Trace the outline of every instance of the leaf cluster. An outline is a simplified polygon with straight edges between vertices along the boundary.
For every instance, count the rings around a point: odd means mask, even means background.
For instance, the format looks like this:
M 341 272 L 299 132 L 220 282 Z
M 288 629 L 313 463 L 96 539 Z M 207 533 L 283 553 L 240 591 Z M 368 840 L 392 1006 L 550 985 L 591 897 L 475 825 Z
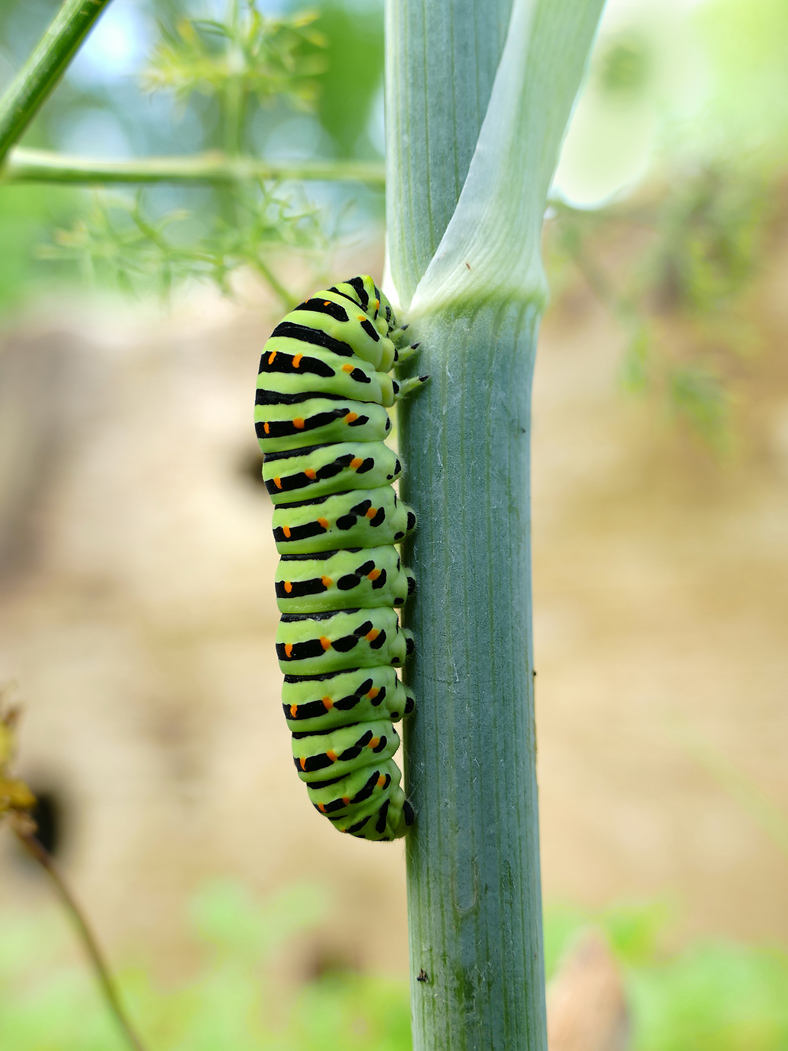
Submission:
M 276 277 L 277 258 L 284 249 L 304 251 L 326 250 L 331 239 L 319 211 L 302 198 L 259 181 L 254 184 L 239 185 L 233 196 L 234 213 L 230 220 L 219 211 L 210 213 L 207 224 L 188 209 L 177 209 L 153 218 L 145 196 L 141 191 L 131 199 L 122 195 L 96 194 L 90 212 L 67 229 L 57 230 L 53 242 L 41 250 L 46 258 L 76 260 L 90 280 L 113 278 L 124 291 L 139 293 L 156 289 L 166 298 L 176 283 L 188 279 L 213 281 L 227 294 L 232 293 L 232 275 L 242 267 L 260 274 L 288 308 L 293 305 L 292 298 Z
M 277 99 L 286 98 L 300 108 L 312 108 L 318 95 L 318 77 L 326 68 L 324 56 L 325 39 L 315 26 L 316 15 L 310 12 L 280 16 L 268 16 L 259 11 L 252 0 L 240 11 L 236 0 L 227 21 L 204 19 L 181 19 L 172 29 L 160 23 L 160 42 L 155 46 L 148 65 L 142 76 L 142 87 L 149 91 L 170 90 L 183 104 L 195 93 L 211 96 L 221 96 L 231 82 L 246 96 L 262 105 L 270 105 Z

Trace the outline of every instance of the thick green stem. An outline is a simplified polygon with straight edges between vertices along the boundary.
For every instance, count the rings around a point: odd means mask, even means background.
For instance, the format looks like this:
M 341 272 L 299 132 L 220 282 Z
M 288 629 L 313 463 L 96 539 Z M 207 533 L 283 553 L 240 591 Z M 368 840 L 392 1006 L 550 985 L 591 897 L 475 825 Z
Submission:
M 417 595 L 407 618 L 417 637 L 417 654 L 409 675 L 418 703 L 406 726 L 407 787 L 418 817 L 407 841 L 414 1051 L 542 1051 L 546 1049 L 531 635 L 529 476 L 530 388 L 539 310 L 535 307 L 484 306 L 459 317 L 435 316 L 418 327 L 424 353 L 418 367 L 432 377 L 421 394 L 402 410 L 401 444 L 407 469 L 404 496 L 418 509 L 419 525 L 409 560 L 417 575 Z
M 147 183 L 170 182 L 228 184 L 254 179 L 331 181 L 357 181 L 379 186 L 384 185 L 385 175 L 383 164 L 359 162 L 324 161 L 269 162 L 250 156 L 229 156 L 219 151 L 188 156 L 152 157 L 111 161 L 63 155 L 55 152 L 18 147 L 11 151 L 0 171 L 0 181 L 21 183 L 86 184 Z
M 400 443 L 406 468 L 402 490 L 420 518 L 408 555 L 416 574 L 418 592 L 407 615 L 416 637 L 416 654 L 407 673 L 417 704 L 404 732 L 407 785 L 417 817 L 406 841 L 414 1051 L 547 1051 L 532 666 L 529 462 L 531 380 L 537 331 L 545 296 L 539 242 L 547 192 L 603 0 L 396 0 L 387 7 L 387 233 L 390 276 L 422 347 L 417 369 L 431 380 L 401 411 Z
M 0 164 L 12 145 L 18 141 L 63 74 L 85 38 L 110 0 L 66 0 L 36 48 L 0 101 Z

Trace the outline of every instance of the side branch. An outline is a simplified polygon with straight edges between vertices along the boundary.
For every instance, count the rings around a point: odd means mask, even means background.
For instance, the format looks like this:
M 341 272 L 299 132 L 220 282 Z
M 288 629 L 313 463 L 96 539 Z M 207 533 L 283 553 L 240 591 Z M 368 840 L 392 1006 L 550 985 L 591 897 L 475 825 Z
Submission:
M 151 157 L 115 161 L 65 155 L 50 151 L 17 147 L 11 151 L 0 169 L 0 182 L 99 185 L 131 183 L 190 182 L 226 185 L 256 179 L 319 181 L 354 181 L 382 187 L 386 181 L 383 163 L 306 160 L 287 162 L 271 162 L 248 156 L 231 156 L 220 151 L 207 152 L 195 155 Z
M 34 51 L 0 101 L 0 163 L 13 144 L 18 141 L 44 102 L 56 85 L 87 35 L 110 0 L 65 0 L 59 12 Z

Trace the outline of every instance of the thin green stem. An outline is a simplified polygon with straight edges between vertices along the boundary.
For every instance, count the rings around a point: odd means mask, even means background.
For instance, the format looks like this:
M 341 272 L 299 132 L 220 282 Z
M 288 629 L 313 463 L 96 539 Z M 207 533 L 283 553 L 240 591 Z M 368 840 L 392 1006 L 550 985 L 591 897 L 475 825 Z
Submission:
M 65 0 L 59 12 L 34 51 L 0 101 L 0 164 L 10 149 L 20 138 L 44 102 L 56 85 L 87 35 L 110 0 Z
M 133 1027 L 127 1015 L 108 965 L 86 918 L 79 905 L 60 875 L 50 854 L 35 836 L 32 824 L 25 816 L 21 816 L 11 825 L 22 845 L 37 863 L 46 871 L 60 899 L 70 916 L 84 945 L 107 1004 L 119 1028 L 132 1051 L 146 1051 L 145 1046 Z
M 293 309 L 298 302 L 288 290 L 277 278 L 271 269 L 262 259 L 258 258 L 254 262 L 255 267 L 280 299 L 284 308 L 289 311 Z
M 234 184 L 248 180 L 355 181 L 382 187 L 385 181 L 383 164 L 352 161 L 314 161 L 270 162 L 249 156 L 230 156 L 218 150 L 189 156 L 153 157 L 113 161 L 63 155 L 55 152 L 18 147 L 10 152 L 0 171 L 0 183 L 37 183 L 83 185 L 101 185 L 131 183 L 143 184 L 165 182 L 223 184 Z

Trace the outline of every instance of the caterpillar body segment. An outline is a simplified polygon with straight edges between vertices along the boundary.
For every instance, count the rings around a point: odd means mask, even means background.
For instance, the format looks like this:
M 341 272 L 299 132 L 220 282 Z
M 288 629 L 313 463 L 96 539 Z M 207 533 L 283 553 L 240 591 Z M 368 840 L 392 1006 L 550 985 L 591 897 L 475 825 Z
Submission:
M 278 504 L 351 490 L 357 485 L 374 488 L 394 482 L 401 474 L 401 463 L 395 452 L 382 442 L 343 442 L 267 454 L 263 468 L 263 478 L 274 503 Z
M 273 528 L 277 549 L 280 554 L 333 551 L 340 548 L 375 547 L 398 543 L 416 526 L 416 516 L 410 507 L 399 499 L 391 486 L 385 486 L 372 490 L 357 490 L 276 507 L 273 516 Z
M 268 405 L 264 408 L 265 421 L 256 424 L 258 440 L 264 453 L 346 441 L 383 441 L 391 429 L 390 417 L 382 405 L 366 402 L 361 412 L 357 412 L 358 404 L 352 400 L 315 396 L 297 404 L 297 412 L 290 404 Z M 258 406 L 258 414 L 263 415 L 263 408 Z
M 402 606 L 415 586 L 415 579 L 411 571 L 402 568 L 400 558 L 393 546 L 329 552 L 320 552 L 308 555 L 283 555 L 275 579 L 275 588 L 280 611 L 285 614 L 296 607 L 299 613 L 328 611 L 361 606 L 368 607 Z
M 412 693 L 402 683 L 391 666 L 379 666 L 365 670 L 363 677 L 354 670 L 313 676 L 286 675 L 283 687 L 283 709 L 290 732 L 312 731 L 367 722 L 385 717 L 395 722 L 413 710 L 414 700 Z
M 381 664 L 401 667 L 413 649 L 412 634 L 406 629 L 401 629 L 396 609 L 384 607 L 376 609 L 344 609 L 327 613 L 283 614 L 276 636 L 276 650 L 281 670 L 287 674 L 311 675 L 353 668 L 363 669 Z
M 389 374 L 392 366 L 415 352 L 390 305 L 369 275 L 340 283 L 307 299 L 286 316 L 263 347 L 255 401 L 255 429 L 264 457 L 263 477 L 274 504 L 273 534 L 282 559 L 276 575 L 276 596 L 282 616 L 276 640 L 277 655 L 284 674 L 283 709 L 293 736 L 293 762 L 314 806 L 341 832 L 372 840 L 389 840 L 403 835 L 414 816 L 401 785 L 401 774 L 393 758 L 400 741 L 392 725 L 414 708 L 414 697 L 396 675 L 413 648 L 412 634 L 400 626 L 397 612 L 415 588 L 414 574 L 403 566 L 395 546 L 416 526 L 415 514 L 391 488 L 403 469 L 397 455 L 384 444 L 392 426 L 386 409 L 426 380 L 424 376 L 396 382 Z

